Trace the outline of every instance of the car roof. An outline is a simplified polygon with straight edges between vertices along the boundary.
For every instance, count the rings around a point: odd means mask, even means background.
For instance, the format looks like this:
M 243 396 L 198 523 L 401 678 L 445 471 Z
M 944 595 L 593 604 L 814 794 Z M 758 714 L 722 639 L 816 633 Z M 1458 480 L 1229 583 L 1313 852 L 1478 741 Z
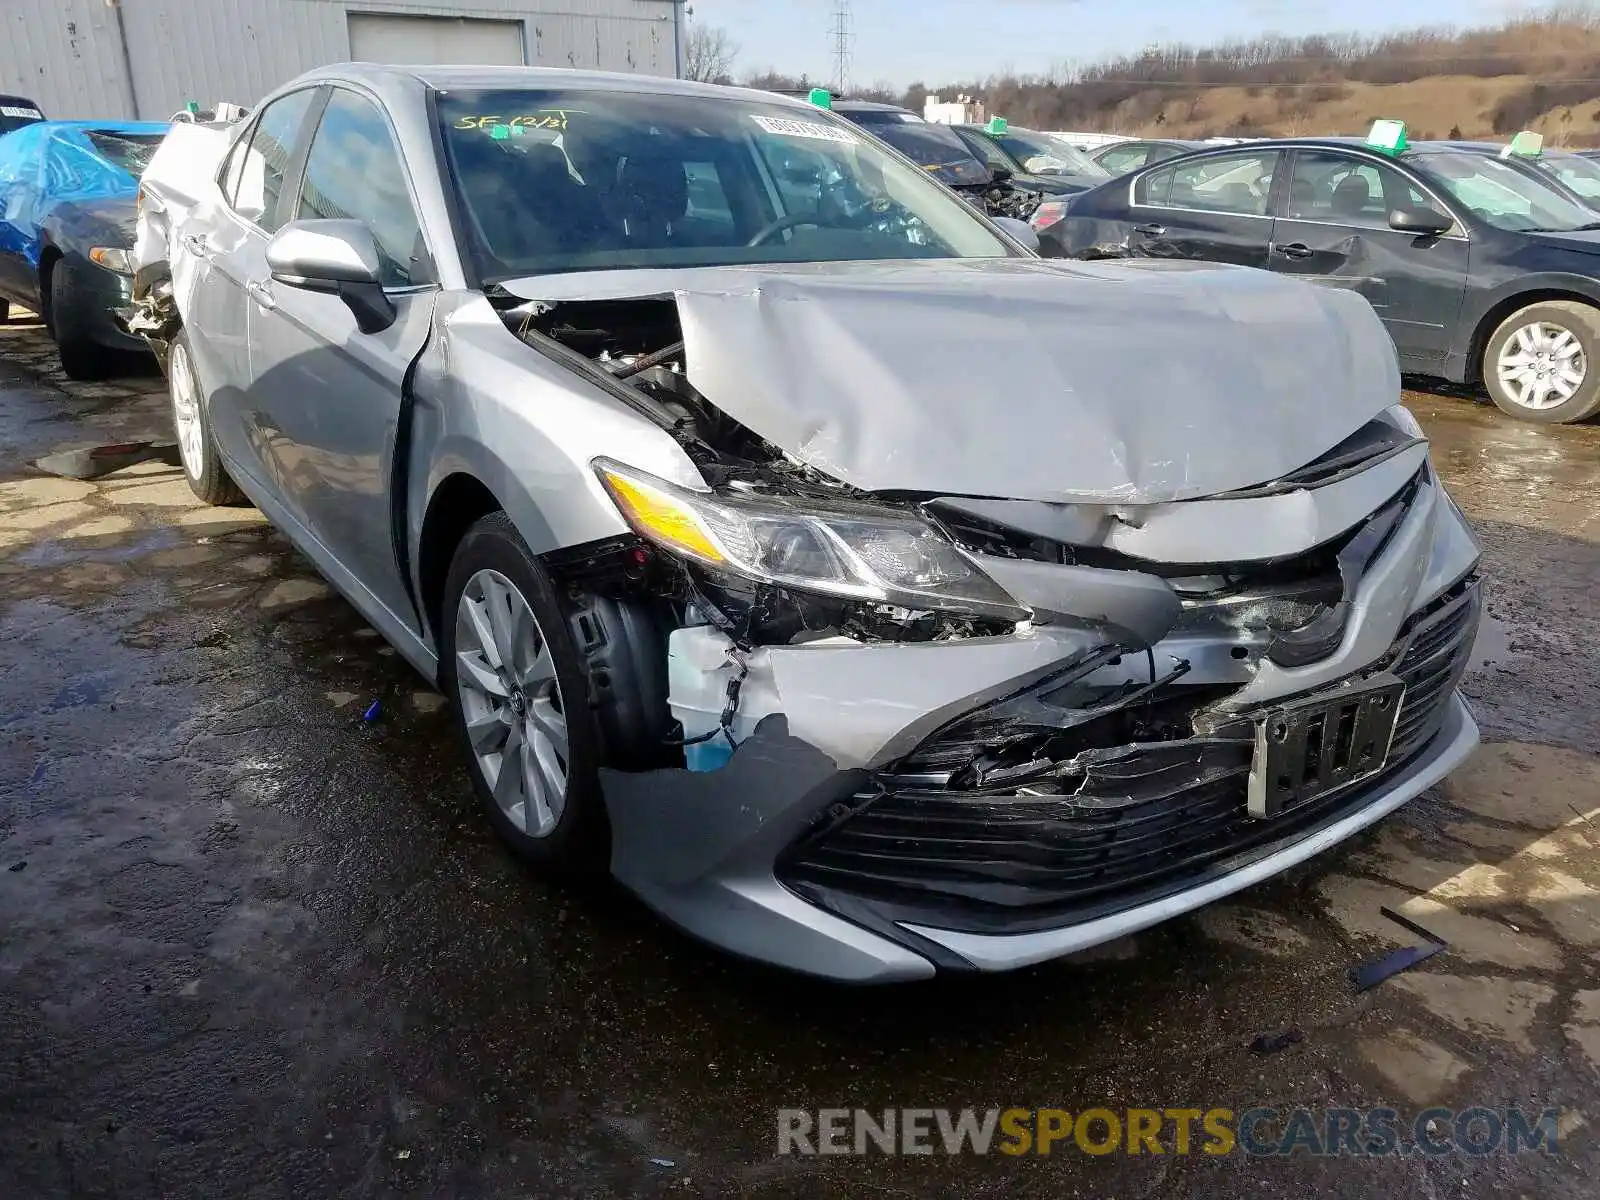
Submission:
M 903 107 L 888 103 L 882 102 L 859 100 L 834 100 L 832 107 L 836 110 L 862 112 L 884 112 L 907 113 L 913 116 L 918 115 Z
M 644 95 L 681 95 L 728 99 L 736 98 L 812 108 L 808 102 L 773 92 L 641 74 L 536 67 L 440 64 L 434 65 L 396 65 L 346 61 L 312 69 L 285 84 L 285 88 L 328 82 L 361 83 L 389 99 L 403 95 L 420 86 L 439 91 L 516 88 L 630 93 Z

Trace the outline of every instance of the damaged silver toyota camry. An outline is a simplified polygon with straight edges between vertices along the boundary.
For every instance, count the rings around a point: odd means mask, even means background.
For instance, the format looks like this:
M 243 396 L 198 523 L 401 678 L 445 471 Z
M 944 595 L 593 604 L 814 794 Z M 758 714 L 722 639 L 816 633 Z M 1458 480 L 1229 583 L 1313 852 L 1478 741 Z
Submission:
M 1337 843 L 1438 781 L 1472 750 L 1478 731 L 1457 690 L 1479 617 L 1476 540 L 1431 468 L 1422 430 L 1402 406 L 1391 340 L 1363 298 L 1256 271 L 1182 262 L 1046 262 L 895 153 L 827 112 L 761 93 L 651 79 L 518 69 L 340 67 L 301 77 L 265 100 L 194 195 L 164 194 L 165 257 L 140 265 L 134 321 L 164 355 L 186 474 L 204 500 L 251 499 L 453 704 L 468 769 L 491 822 L 513 849 L 546 869 L 608 872 L 671 922 L 729 951 L 822 976 L 867 983 L 1029 965 L 1150 925 L 1252 884 Z

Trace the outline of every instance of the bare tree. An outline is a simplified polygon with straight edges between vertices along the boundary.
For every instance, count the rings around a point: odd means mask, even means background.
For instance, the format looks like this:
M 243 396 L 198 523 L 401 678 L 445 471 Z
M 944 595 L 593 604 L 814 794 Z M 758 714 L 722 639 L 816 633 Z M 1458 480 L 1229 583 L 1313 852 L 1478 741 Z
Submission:
M 734 43 L 725 29 L 695 24 L 689 25 L 685 40 L 685 77 L 692 80 L 723 84 L 732 83 L 731 69 L 739 51 L 738 45 Z

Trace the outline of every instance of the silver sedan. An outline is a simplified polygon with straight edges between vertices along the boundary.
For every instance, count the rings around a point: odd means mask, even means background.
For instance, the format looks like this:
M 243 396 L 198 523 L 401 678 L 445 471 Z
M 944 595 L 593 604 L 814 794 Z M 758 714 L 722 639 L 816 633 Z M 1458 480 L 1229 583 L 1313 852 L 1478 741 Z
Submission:
M 1479 616 L 1475 538 L 1432 471 L 1422 430 L 1401 406 L 1393 347 L 1364 299 L 1259 272 L 1202 264 L 1045 262 L 1029 250 L 1026 230 L 984 218 L 890 148 L 820 108 L 768 94 L 654 79 L 540 70 L 345 66 L 308 73 L 266 98 L 186 201 L 168 206 L 160 259 L 140 264 L 137 320 L 165 360 L 186 475 L 207 502 L 254 501 L 453 706 L 467 770 L 489 820 L 512 849 L 546 870 L 609 873 L 676 924 L 733 952 L 835 979 L 869 982 L 1015 967 L 1078 950 L 1207 903 L 1330 847 L 1435 783 L 1471 751 L 1478 732 L 1456 690 Z

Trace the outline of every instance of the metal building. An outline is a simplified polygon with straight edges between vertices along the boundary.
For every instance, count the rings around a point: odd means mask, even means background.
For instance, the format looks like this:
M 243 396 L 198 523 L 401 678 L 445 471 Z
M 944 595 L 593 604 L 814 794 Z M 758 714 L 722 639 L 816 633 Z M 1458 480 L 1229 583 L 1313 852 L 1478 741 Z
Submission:
M 36 100 L 51 118 L 118 117 L 165 119 L 190 99 L 205 103 L 223 99 L 250 105 L 280 83 L 313 66 L 340 61 L 521 63 L 670 75 L 680 74 L 684 31 L 682 0 L 0 0 L 0 92 L 20 93 Z

